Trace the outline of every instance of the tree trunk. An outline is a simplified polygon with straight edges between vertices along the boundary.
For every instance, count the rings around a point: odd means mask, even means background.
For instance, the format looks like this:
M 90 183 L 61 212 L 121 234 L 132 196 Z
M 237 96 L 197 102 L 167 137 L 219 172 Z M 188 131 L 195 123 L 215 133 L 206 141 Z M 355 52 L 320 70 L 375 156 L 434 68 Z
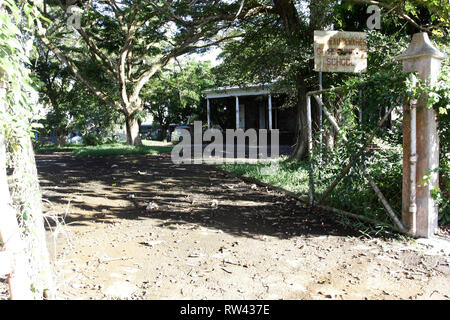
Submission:
M 302 77 L 297 80 L 297 101 L 298 99 L 297 108 L 297 126 L 296 141 L 294 149 L 291 155 L 292 159 L 300 160 L 304 158 L 307 154 L 308 148 L 308 141 L 307 132 L 308 128 L 307 124 L 306 103 L 306 88 Z
M 142 144 L 142 142 L 139 133 L 139 125 L 138 120 L 134 114 L 130 115 L 126 115 L 126 126 L 127 140 L 127 144 L 137 146 Z
M 306 107 L 306 87 L 305 78 L 310 77 L 310 73 L 311 72 L 299 69 L 295 80 L 297 93 L 297 125 L 296 142 L 290 158 L 299 160 L 304 158 L 307 153 L 307 130 Z M 295 6 L 293 0 L 274 0 L 274 6 L 275 10 L 280 17 L 285 28 L 288 36 L 290 46 L 297 46 L 298 44 L 297 40 L 301 36 L 299 32 L 302 26 Z
M 298 118 L 299 126 L 298 124 L 299 129 L 294 150 L 290 157 L 299 160 L 303 160 L 308 153 L 307 121 L 306 106 L 306 93 L 310 90 L 318 90 L 318 85 L 313 88 L 308 88 L 304 80 L 312 75 L 316 76 L 315 72 L 308 74 L 299 72 L 299 74 L 296 81 L 297 85 L 299 113 L 300 117 Z M 329 1 L 323 0 L 309 0 L 309 7 L 310 12 L 309 17 L 310 18 L 309 25 L 309 37 L 312 44 L 313 42 L 313 36 L 314 30 L 321 30 L 326 27 L 330 18 Z M 312 120 L 312 126 L 313 136 L 319 129 L 319 109 L 313 98 L 312 100 L 311 106 Z M 291 2 L 291 7 L 292 9 L 293 2 Z
M 282 20 L 287 32 L 291 34 L 297 30 L 298 30 L 300 23 L 298 14 L 294 4 L 291 0 L 274 0 L 274 6 L 275 10 Z
M 167 135 L 168 131 L 169 125 L 168 123 L 163 124 L 165 125 L 161 125 L 161 141 L 162 141 L 166 139 L 167 141 L 168 137 L 168 133 Z
M 310 12 L 309 17 L 310 17 L 309 26 L 312 31 L 317 30 L 321 30 L 329 24 L 332 12 L 330 4 L 331 1 L 327 0 L 309 0 L 309 8 Z
M 65 130 L 64 129 L 62 130 L 56 130 L 55 133 L 56 143 L 58 147 L 62 147 L 62 146 L 66 145 L 66 138 L 67 134 Z

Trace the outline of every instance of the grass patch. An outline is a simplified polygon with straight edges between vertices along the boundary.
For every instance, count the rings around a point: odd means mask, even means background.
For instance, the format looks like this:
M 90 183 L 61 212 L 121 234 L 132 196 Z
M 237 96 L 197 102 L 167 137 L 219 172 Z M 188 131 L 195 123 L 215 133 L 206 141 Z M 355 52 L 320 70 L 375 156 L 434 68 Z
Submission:
M 293 192 L 300 196 L 309 195 L 309 187 L 308 162 L 290 160 L 284 156 L 277 161 L 273 162 L 222 164 L 218 166 L 228 172 L 232 176 L 247 177 Z M 332 207 L 362 215 L 391 225 L 390 219 L 373 191 L 369 186 L 358 170 L 354 170 L 342 180 L 326 200 L 324 204 Z M 401 197 L 401 167 L 395 162 L 392 164 L 378 163 L 367 169 L 396 212 L 400 212 Z M 328 187 L 342 169 L 341 165 L 329 165 L 325 166 L 315 166 L 314 174 L 315 182 L 315 196 L 317 200 Z
M 104 144 L 96 146 L 87 146 L 80 144 L 72 144 L 60 147 L 55 145 L 37 146 L 36 149 L 36 153 L 47 153 L 68 151 L 72 151 L 72 155 L 79 157 L 88 157 L 86 156 L 95 157 L 109 156 L 128 155 L 141 155 L 150 154 L 154 155 L 171 152 L 173 145 L 169 143 L 157 141 L 143 141 L 143 145 L 139 146 L 131 146 L 124 143 L 116 143 Z
M 141 155 L 150 154 L 154 155 L 171 152 L 173 146 L 168 144 L 154 144 L 148 145 L 134 146 L 128 145 L 124 143 L 116 143 L 112 144 L 106 144 L 95 146 L 86 146 L 73 151 L 74 156 L 82 157 L 89 156 L 94 157 L 107 156 L 130 155 Z
M 283 189 L 301 194 L 308 194 L 308 164 L 304 162 L 291 161 L 286 157 L 281 157 L 278 161 L 270 162 L 246 163 L 224 164 L 219 165 L 219 167 L 229 172 L 231 176 L 241 176 L 255 179 L 271 185 L 283 188 Z
M 54 144 L 51 144 L 47 145 L 36 145 L 35 148 L 35 152 L 37 153 L 41 153 L 64 152 L 74 151 L 76 150 L 84 147 L 84 145 L 80 144 L 68 144 L 64 146 L 58 146 Z

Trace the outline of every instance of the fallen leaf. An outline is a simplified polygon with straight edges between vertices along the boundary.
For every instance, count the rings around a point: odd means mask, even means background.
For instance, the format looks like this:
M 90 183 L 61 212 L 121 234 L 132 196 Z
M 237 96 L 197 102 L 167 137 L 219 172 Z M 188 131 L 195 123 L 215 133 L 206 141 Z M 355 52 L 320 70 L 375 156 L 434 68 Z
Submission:
M 163 243 L 165 241 L 159 240 L 155 241 L 147 241 L 139 243 L 141 244 L 152 247 L 159 244 Z

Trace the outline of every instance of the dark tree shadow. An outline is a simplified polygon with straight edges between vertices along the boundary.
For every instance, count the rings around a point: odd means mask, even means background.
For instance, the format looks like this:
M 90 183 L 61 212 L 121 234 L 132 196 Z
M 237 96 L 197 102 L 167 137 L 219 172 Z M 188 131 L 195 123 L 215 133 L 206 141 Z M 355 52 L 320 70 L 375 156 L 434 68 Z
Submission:
M 229 176 L 221 170 L 211 165 L 173 165 L 169 154 L 155 155 L 97 157 L 74 157 L 67 153 L 37 155 L 36 160 L 44 198 L 51 204 L 67 205 L 67 198 L 73 197 L 70 204 L 72 211 L 87 213 L 85 214 L 69 214 L 65 219 L 65 224 L 80 225 L 92 222 L 112 223 L 118 219 L 158 219 L 160 227 L 177 228 L 181 226 L 200 227 L 218 230 L 235 235 L 254 238 L 266 235 L 285 239 L 290 237 L 304 235 L 308 236 L 323 235 L 357 236 L 361 233 L 340 224 L 328 214 L 320 210 L 312 209 L 299 204 L 296 200 L 263 187 L 258 187 Z M 95 205 L 78 200 L 76 196 L 100 198 Z M 101 203 L 102 198 L 115 201 L 121 200 L 128 204 L 124 206 L 113 205 L 109 202 Z M 157 209 L 145 210 L 148 202 L 156 203 Z

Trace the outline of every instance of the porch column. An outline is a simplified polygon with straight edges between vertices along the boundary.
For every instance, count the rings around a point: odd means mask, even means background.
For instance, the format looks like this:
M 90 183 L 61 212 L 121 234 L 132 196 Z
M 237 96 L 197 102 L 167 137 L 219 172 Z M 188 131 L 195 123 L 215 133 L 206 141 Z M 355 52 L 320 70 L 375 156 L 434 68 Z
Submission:
M 270 94 L 268 96 L 268 116 L 269 126 L 269 130 L 272 130 L 272 98 Z
M 416 101 L 411 101 L 411 106 L 404 106 L 403 133 L 403 167 L 402 214 L 402 221 L 410 231 L 411 235 L 418 237 L 431 237 L 436 231 L 438 223 L 438 211 L 431 193 L 434 187 L 438 187 L 438 173 L 434 171 L 439 165 L 439 136 L 437 130 L 437 116 L 435 110 L 427 107 L 427 97 L 423 95 Z M 420 78 L 431 84 L 435 83 L 440 73 L 442 60 L 447 56 L 433 47 L 427 33 L 415 33 L 407 52 L 395 58 L 403 63 L 403 72 L 418 72 Z M 431 171 L 429 182 L 423 183 L 427 171 Z M 416 131 L 416 134 L 411 134 L 411 131 Z M 415 120 L 415 125 L 410 123 Z
M 236 101 L 236 129 L 239 129 L 239 97 L 237 96 L 235 97 Z
M 212 128 L 211 127 L 210 114 L 210 101 L 208 97 L 207 99 L 207 121 L 208 129 Z

